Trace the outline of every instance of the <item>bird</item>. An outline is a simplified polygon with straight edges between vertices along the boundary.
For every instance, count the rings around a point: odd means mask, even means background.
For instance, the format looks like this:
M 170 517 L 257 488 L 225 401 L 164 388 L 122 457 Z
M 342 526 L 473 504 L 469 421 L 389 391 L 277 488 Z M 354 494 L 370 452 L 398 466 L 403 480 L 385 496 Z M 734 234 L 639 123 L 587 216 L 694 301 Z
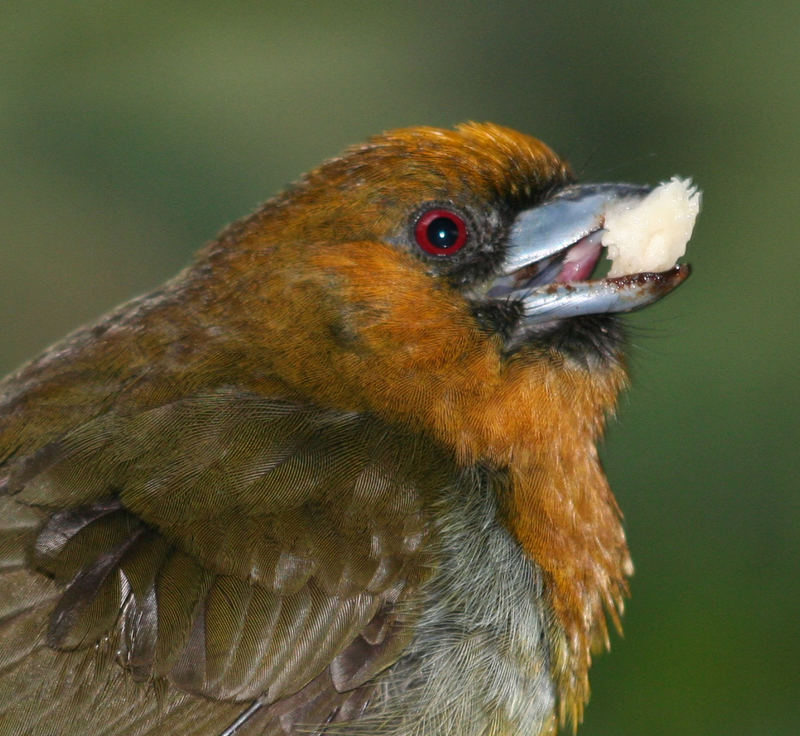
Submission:
M 322 736 L 536 736 L 578 727 L 589 695 L 588 672 L 593 655 L 609 646 L 610 629 L 619 627 L 633 569 L 619 510 L 596 449 L 627 378 L 623 313 L 655 303 L 687 279 L 689 266 L 612 278 L 590 278 L 599 258 L 603 206 L 650 191 L 632 184 L 580 184 L 567 163 L 538 139 L 492 123 L 464 123 L 452 129 L 415 127 L 386 131 L 326 162 L 218 235 L 172 280 L 69 335 L 0 382 L 0 733 L 39 735 Z

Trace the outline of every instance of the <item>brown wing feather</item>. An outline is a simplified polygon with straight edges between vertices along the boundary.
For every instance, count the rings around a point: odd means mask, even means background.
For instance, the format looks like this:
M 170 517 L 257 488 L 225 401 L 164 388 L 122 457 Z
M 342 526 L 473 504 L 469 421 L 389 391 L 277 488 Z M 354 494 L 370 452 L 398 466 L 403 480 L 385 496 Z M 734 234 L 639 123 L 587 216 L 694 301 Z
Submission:
M 422 541 L 430 533 L 431 506 L 451 467 L 435 448 L 392 430 L 372 417 L 321 410 L 224 388 L 131 414 L 109 413 L 89 421 L 33 453 L 11 458 L 6 467 L 5 521 L 0 533 L 0 583 L 14 602 L 12 620 L 0 619 L 3 655 L 0 661 L 0 723 L 9 718 L 9 733 L 33 733 L 49 719 L 24 704 L 35 692 L 61 704 L 56 719 L 78 707 L 77 686 L 102 714 L 103 692 L 140 713 L 146 701 L 148 718 L 123 719 L 115 730 L 102 731 L 119 716 L 91 726 L 100 733 L 149 733 L 151 721 L 163 728 L 178 708 L 199 717 L 209 701 L 186 700 L 181 692 L 241 703 L 236 711 L 221 703 L 212 733 L 254 699 L 264 703 L 253 722 L 292 724 L 307 717 L 334 718 L 361 708 L 366 697 L 360 686 L 398 657 L 409 637 L 415 610 L 409 603 L 431 564 Z M 78 685 L 74 677 L 55 679 L 47 662 L 85 662 L 91 674 Z

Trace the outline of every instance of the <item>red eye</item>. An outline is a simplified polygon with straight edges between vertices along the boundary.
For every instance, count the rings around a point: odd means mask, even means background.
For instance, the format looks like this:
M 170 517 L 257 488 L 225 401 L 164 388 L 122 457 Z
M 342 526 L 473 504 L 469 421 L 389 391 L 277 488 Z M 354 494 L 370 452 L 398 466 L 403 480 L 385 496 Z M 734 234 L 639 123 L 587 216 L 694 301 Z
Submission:
M 465 222 L 461 217 L 446 209 L 431 209 L 422 214 L 415 226 L 415 238 L 420 247 L 428 253 L 441 256 L 448 256 L 460 250 L 466 243 L 468 234 Z

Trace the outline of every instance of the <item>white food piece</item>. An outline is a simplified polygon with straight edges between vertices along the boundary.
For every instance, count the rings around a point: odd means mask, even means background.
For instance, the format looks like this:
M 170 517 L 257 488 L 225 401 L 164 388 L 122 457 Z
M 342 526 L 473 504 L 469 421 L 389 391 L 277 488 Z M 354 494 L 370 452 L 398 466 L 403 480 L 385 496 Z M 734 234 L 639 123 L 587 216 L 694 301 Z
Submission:
M 678 258 L 684 255 L 700 206 L 701 194 L 688 178 L 682 179 L 676 176 L 658 186 L 642 199 L 631 199 L 614 202 L 605 211 L 602 244 L 607 247 L 611 266 L 608 276 L 612 278 L 633 273 L 666 271 L 674 266 Z

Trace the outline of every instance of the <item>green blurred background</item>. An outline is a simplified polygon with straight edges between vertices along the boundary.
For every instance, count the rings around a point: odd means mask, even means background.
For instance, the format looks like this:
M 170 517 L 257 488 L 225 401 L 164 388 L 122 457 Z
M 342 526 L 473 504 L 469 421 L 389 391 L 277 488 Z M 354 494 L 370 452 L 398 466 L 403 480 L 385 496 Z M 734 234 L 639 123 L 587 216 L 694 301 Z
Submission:
M 800 732 L 800 505 L 798 493 L 800 294 L 796 284 L 800 157 L 800 4 L 727 2 L 567 3 L 319 2 L 315 3 L 17 1 L 0 5 L 0 367 L 5 373 L 72 328 L 170 276 L 219 229 L 323 159 L 382 129 L 420 123 L 449 126 L 465 119 L 492 120 L 539 136 L 569 158 L 584 179 L 658 182 L 673 174 L 692 175 L 704 191 L 703 210 L 691 245 L 692 279 L 664 303 L 631 317 L 633 388 L 624 398 L 604 451 L 609 475 L 625 513 L 637 569 L 624 635 L 593 667 L 593 696 L 581 736 L 696 734 L 794 736 Z

